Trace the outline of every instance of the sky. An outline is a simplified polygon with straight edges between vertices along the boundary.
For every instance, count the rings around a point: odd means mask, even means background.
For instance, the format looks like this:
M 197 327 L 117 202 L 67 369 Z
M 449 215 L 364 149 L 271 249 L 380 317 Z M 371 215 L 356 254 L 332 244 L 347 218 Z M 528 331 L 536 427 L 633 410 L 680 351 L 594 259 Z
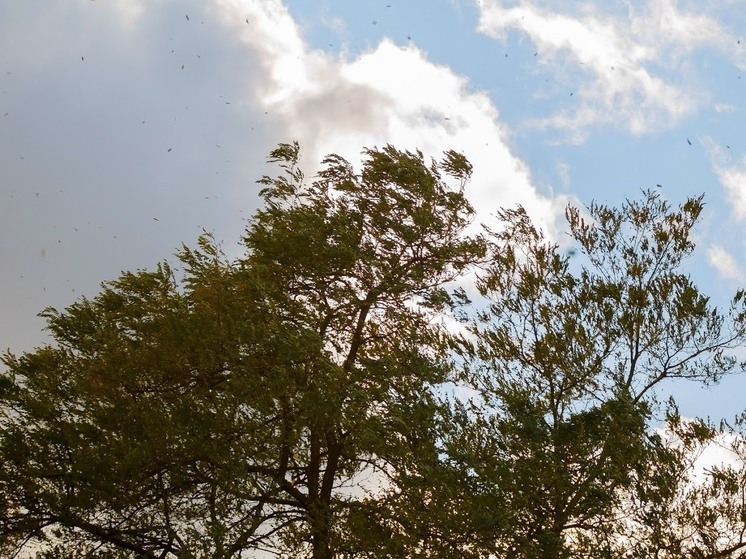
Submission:
M 94 296 L 102 281 L 116 278 L 121 271 L 154 267 L 207 229 L 232 252 L 259 200 L 257 179 L 276 170 L 266 165 L 266 156 L 280 142 L 299 141 L 305 173 L 312 178 L 322 156 L 336 152 L 359 166 L 361 148 L 390 144 L 436 157 L 449 148 L 465 153 L 476 169 L 466 194 L 488 224 L 498 209 L 521 204 L 551 237 L 562 243 L 565 205 L 598 202 L 617 205 L 651 187 L 676 206 L 690 196 L 705 194 L 706 210 L 696 232 L 697 250 L 686 269 L 715 303 L 724 304 L 746 278 L 746 135 L 746 0 L 642 0 L 638 1 L 494 0 L 11 0 L 0 3 L 0 346 L 21 353 L 48 341 L 38 314 L 46 306 L 63 308 L 82 296 Z M 729 418 L 746 409 L 746 376 L 730 378 L 711 390 L 688 384 L 673 388 L 683 414 Z

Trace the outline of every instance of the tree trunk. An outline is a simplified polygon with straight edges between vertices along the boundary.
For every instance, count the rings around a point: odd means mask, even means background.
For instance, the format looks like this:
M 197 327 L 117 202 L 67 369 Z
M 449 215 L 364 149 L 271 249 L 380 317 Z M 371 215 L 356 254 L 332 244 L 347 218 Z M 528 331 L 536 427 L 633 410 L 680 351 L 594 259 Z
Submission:
M 332 559 L 333 555 L 329 543 L 329 510 L 327 504 L 317 504 L 312 512 L 312 533 L 313 559 Z

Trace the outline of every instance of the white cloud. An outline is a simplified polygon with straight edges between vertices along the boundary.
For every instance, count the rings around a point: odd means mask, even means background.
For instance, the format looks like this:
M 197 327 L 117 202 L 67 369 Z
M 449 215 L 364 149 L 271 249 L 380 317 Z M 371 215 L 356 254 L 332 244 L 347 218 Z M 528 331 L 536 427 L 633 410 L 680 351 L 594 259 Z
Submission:
M 721 113 L 730 113 L 736 111 L 736 106 L 731 104 L 725 103 L 715 103 L 713 107 L 716 112 Z
M 737 219 L 742 221 L 746 219 L 746 160 L 743 160 L 740 166 L 717 168 L 718 178 L 725 189 L 728 197 L 732 205 L 732 209 Z
M 722 186 L 731 205 L 731 209 L 735 218 L 740 221 L 746 220 L 746 157 L 742 158 L 740 163 L 733 165 L 724 150 L 710 137 L 705 137 L 701 141 L 709 157 L 714 170 Z
M 712 438 L 702 444 L 696 445 L 692 448 L 692 452 L 688 457 L 691 468 L 688 477 L 690 483 L 696 484 L 705 482 L 709 472 L 714 468 L 731 467 L 738 469 L 746 466 L 743 459 L 743 452 L 746 441 L 743 435 L 736 431 L 726 431 L 715 434 Z M 666 426 L 662 426 L 655 429 L 656 433 L 661 436 L 664 442 L 674 448 L 681 448 L 684 443 L 679 436 Z M 682 417 L 681 421 L 685 425 L 700 421 L 696 417 Z
M 217 0 L 230 26 L 241 27 L 236 13 L 248 11 L 254 24 L 241 32 L 242 39 L 259 52 L 267 75 L 267 81 L 257 93 L 257 98 L 271 114 L 281 115 L 290 138 L 299 140 L 306 158 L 312 164 L 328 153 L 338 153 L 354 163 L 359 159 L 361 148 L 390 143 L 402 149 L 420 149 L 427 155 L 439 158 L 445 149 L 455 149 L 464 153 L 474 165 L 475 172 L 468 194 L 483 219 L 501 207 L 520 203 L 551 233 L 566 201 L 540 195 L 535 189 L 528 166 L 513 154 L 508 143 L 509 132 L 499 120 L 499 113 L 485 93 L 470 91 L 467 80 L 446 67 L 429 62 L 425 53 L 412 46 L 400 46 L 387 39 L 357 57 L 336 56 L 309 48 L 303 40 L 299 28 L 284 5 L 276 0 L 252 3 L 238 0 Z
M 623 126 L 633 133 L 640 134 L 670 127 L 706 101 L 707 93 L 688 82 L 685 88 L 681 79 L 687 72 L 686 55 L 705 45 L 717 45 L 724 48 L 732 43 L 729 35 L 715 20 L 703 14 L 681 11 L 673 0 L 650 0 L 643 11 L 636 11 L 630 6 L 624 15 L 601 14 L 584 4 L 580 13 L 565 13 L 542 7 L 534 2 L 521 2 L 510 7 L 497 0 L 477 0 L 480 13 L 479 31 L 504 41 L 508 30 L 520 30 L 528 35 L 536 45 L 540 67 L 556 74 L 557 79 L 574 83 L 574 108 L 562 110 L 536 123 L 541 126 L 564 128 L 575 141 L 583 141 L 588 126 L 595 124 L 610 124 Z M 659 68 L 667 67 L 668 78 Z
M 720 276 L 726 279 L 733 280 L 740 282 L 744 282 L 744 273 L 732 255 L 720 245 L 714 245 L 708 248 L 707 255 L 708 261 L 716 270 Z
M 720 468 L 729 466 L 736 468 L 743 466 L 742 461 L 734 449 L 738 448 L 739 444 L 743 444 L 743 439 L 737 433 L 721 433 L 714 440 L 707 445 L 697 457 L 694 464 L 695 468 L 695 475 L 702 475 L 710 471 L 714 468 Z

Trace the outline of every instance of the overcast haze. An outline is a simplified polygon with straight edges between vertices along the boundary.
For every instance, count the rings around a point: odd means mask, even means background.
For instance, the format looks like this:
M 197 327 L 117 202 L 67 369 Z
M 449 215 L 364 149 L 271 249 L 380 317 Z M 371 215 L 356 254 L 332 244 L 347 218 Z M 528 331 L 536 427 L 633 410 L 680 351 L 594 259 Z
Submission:
M 367 0 L 215 0 L 205 1 L 146 0 L 0 0 L 0 347 L 27 350 L 44 341 L 38 311 L 49 305 L 63 307 L 82 295 L 94 296 L 101 281 L 116 277 L 120 271 L 153 266 L 207 228 L 232 251 L 258 200 L 256 180 L 269 171 L 264 159 L 277 142 L 299 140 L 309 176 L 322 155 L 335 151 L 358 164 L 361 147 L 390 144 L 436 156 L 451 147 L 466 154 L 476 169 L 468 194 L 485 221 L 500 207 L 520 203 L 562 243 L 562 210 L 570 201 L 618 203 L 650 186 L 675 203 L 704 192 L 708 203 L 690 272 L 718 303 L 744 282 L 743 234 L 746 217 L 746 152 L 744 106 L 746 64 L 746 2 L 649 0 L 635 2 Z M 710 392 L 691 387 L 678 393 L 684 413 L 716 416 L 733 414 L 746 407 L 745 380 L 735 379 Z

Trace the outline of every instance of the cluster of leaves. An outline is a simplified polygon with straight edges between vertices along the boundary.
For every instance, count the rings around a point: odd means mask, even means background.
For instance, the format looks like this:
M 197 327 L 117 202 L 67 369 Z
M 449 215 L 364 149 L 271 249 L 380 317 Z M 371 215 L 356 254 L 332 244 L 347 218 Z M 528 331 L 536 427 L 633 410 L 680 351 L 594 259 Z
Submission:
M 293 557 L 514 557 L 738 557 L 746 547 L 746 471 L 733 465 L 697 474 L 692 456 L 724 434 L 701 421 L 683 421 L 670 403 L 664 430 L 654 430 L 657 386 L 670 378 L 712 382 L 739 367 L 730 353 L 746 336 L 743 293 L 737 293 L 729 310 L 716 310 L 679 268 L 694 247 L 689 237 L 704 204 L 693 198 L 674 210 L 653 192 L 616 210 L 600 205 L 566 210 L 570 232 L 580 254 L 572 260 L 541 234 L 521 208 L 500 212 L 501 229 L 469 237 L 473 211 L 463 193 L 472 168 L 462 155 L 449 151 L 440 163 L 390 147 L 366 151 L 360 174 L 338 155 L 326 158 L 316 180 L 307 184 L 298 166 L 298 145 L 281 145 L 270 156 L 284 171 L 279 177 L 262 179 L 264 207 L 254 215 L 244 236 L 244 256 L 229 260 L 208 234 L 194 248 L 182 247 L 178 274 L 165 264 L 106 283 L 97 297 L 43 312 L 56 343 L 19 356 L 7 352 L 0 380 L 0 553 L 40 557 L 182 558 Z M 479 302 L 468 320 L 460 309 L 470 301 L 454 283 L 476 268 Z M 446 398 L 444 386 L 456 384 L 472 398 Z M 744 457 L 743 439 L 733 431 L 728 440 L 737 456 Z

